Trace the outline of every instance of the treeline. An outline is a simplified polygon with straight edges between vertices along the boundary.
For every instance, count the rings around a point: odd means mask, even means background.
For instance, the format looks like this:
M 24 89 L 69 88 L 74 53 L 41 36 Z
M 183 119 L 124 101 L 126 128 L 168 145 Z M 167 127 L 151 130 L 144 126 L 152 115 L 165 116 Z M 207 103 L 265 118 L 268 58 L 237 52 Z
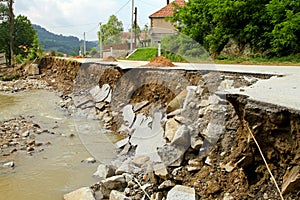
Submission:
M 230 40 L 234 40 L 240 49 L 248 45 L 251 50 L 251 56 L 276 57 L 295 55 L 300 53 L 300 0 L 208 0 L 189 0 L 184 7 L 181 7 L 176 10 L 174 16 L 171 20 L 177 23 L 177 28 L 179 32 L 192 38 L 200 44 L 213 56 L 218 56 L 225 46 Z
M 78 55 L 78 53 L 80 49 L 83 45 L 83 41 L 78 39 L 77 37 L 72 36 L 68 36 L 58 35 L 50 32 L 38 25 L 33 24 L 33 28 L 37 31 L 39 42 L 42 46 L 45 52 L 46 51 L 54 51 L 67 54 L 72 56 L 74 55 Z M 97 42 L 95 42 L 87 41 L 86 44 L 87 50 L 97 47 Z

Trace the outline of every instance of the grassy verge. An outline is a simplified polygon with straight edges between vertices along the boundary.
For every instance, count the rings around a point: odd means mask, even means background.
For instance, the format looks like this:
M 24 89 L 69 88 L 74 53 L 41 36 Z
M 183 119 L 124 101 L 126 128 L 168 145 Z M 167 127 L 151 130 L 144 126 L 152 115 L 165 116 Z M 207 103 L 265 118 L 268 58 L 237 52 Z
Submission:
M 241 58 L 233 57 L 235 58 L 229 57 L 217 57 L 214 61 L 215 63 L 228 64 L 244 64 L 271 65 L 300 65 L 300 55 L 293 55 L 291 56 L 282 57 L 266 58 L 261 57 L 251 58 Z
M 263 65 L 295 65 L 300 66 L 300 54 L 296 54 L 298 55 L 286 56 L 288 57 L 270 58 L 257 57 L 255 58 L 248 58 L 226 57 L 222 57 L 220 56 L 215 59 L 210 61 L 207 58 L 206 62 L 211 62 L 223 64 L 247 64 L 252 65 L 250 64 Z M 130 56 L 127 60 L 136 60 L 149 61 L 157 56 L 157 52 L 158 52 L 156 47 L 149 47 L 147 48 L 139 48 L 134 54 Z M 167 58 L 173 62 L 187 62 L 185 59 L 178 55 L 162 50 L 162 56 L 166 57 Z M 193 62 L 193 58 L 189 58 L 189 62 Z M 195 62 L 199 62 L 199 59 L 195 58 Z M 201 59 L 204 61 L 205 63 L 205 59 Z
M 157 48 L 151 47 L 147 47 L 149 48 L 141 48 L 137 49 L 137 51 L 132 55 L 128 58 L 126 59 L 129 60 L 138 60 L 149 61 L 156 57 L 158 55 L 158 51 Z M 185 60 L 180 56 L 173 53 L 172 53 L 162 50 L 162 51 L 161 55 L 167 58 L 173 62 L 185 62 Z

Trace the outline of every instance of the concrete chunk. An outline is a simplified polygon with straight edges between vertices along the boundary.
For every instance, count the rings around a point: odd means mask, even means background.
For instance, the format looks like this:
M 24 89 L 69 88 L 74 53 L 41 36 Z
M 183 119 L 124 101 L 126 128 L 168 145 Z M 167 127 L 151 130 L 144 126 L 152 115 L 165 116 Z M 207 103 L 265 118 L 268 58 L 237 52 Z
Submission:
M 133 111 L 133 106 L 131 105 L 127 105 L 122 109 L 123 119 L 124 121 L 128 127 L 131 127 L 135 119 L 135 113 Z
M 167 200 L 196 200 L 196 197 L 195 190 L 196 189 L 185 186 L 180 185 L 176 185 L 168 192 L 167 196 Z
M 103 101 L 107 98 L 110 92 L 110 86 L 108 84 L 104 84 L 100 89 L 99 85 L 96 86 L 90 90 L 90 94 L 91 94 L 93 98 L 96 103 Z
M 140 110 L 149 104 L 149 101 L 141 101 L 143 102 L 136 103 L 133 108 L 133 111 L 136 112 Z
M 147 120 L 143 121 L 142 124 L 138 127 L 136 129 L 132 135 L 130 141 L 131 144 L 137 146 L 136 151 L 136 156 L 147 156 L 149 157 L 151 161 L 160 162 L 161 160 L 158 154 L 157 153 L 157 149 L 158 147 L 162 147 L 165 143 L 163 136 L 164 131 L 161 124 L 162 114 L 163 113 L 156 112 L 158 113 L 154 113 L 154 117 L 153 120 L 152 125 L 153 126 L 149 127 L 149 121 Z

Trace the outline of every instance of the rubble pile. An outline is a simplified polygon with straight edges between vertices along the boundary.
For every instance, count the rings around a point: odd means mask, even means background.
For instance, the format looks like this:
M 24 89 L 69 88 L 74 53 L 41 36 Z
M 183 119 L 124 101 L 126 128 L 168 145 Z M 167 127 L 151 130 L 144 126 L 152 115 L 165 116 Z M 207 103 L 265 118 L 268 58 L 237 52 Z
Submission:
M 249 198 L 280 199 L 279 194 L 274 185 L 257 149 L 243 125 L 243 121 L 250 121 L 251 127 L 273 126 L 268 122 L 257 125 L 255 123 L 263 122 L 263 119 L 255 121 L 251 118 L 241 119 L 242 113 L 248 112 L 250 107 L 242 107 L 248 100 L 237 102 L 237 98 L 228 96 L 224 90 L 234 87 L 248 86 L 256 82 L 258 78 L 250 78 L 244 75 L 211 73 L 199 75 L 197 79 L 191 79 L 192 75 L 176 73 L 183 77 L 188 77 L 192 82 L 178 82 L 169 86 L 161 82 L 160 71 L 144 70 L 143 72 L 135 71 L 136 79 L 130 79 L 131 75 L 128 71 L 114 79 L 111 75 L 108 84 L 102 79 L 98 85 L 81 91 L 85 100 L 77 101 L 80 96 L 67 97 L 75 102 L 74 114 L 84 112 L 88 118 L 100 120 L 106 129 L 111 129 L 126 137 L 114 144 L 119 148 L 117 157 L 110 162 L 100 164 L 94 175 L 100 181 L 91 187 L 95 199 L 148 199 L 173 199 L 177 197 L 184 199 L 242 199 Z M 297 199 L 296 184 L 299 180 L 298 173 L 296 142 L 289 149 L 281 150 L 283 155 L 285 150 L 294 153 L 289 153 L 289 159 L 282 158 L 277 154 L 279 146 L 263 146 L 263 152 L 271 152 L 268 161 L 286 199 Z M 263 112 L 264 120 L 268 120 L 270 112 L 258 103 L 255 108 Z M 135 82 L 142 73 L 153 81 L 145 81 L 140 85 L 141 79 Z M 299 141 L 299 131 L 293 129 L 294 141 Z M 255 129 L 257 137 L 267 138 L 266 136 Z M 118 69 L 110 69 L 109 73 L 121 74 Z M 149 75 L 150 71 L 157 74 L 156 79 Z M 284 141 L 275 135 L 273 141 Z M 295 167 L 291 167 L 290 160 L 294 160 Z M 265 140 L 259 139 L 261 144 Z M 126 85 L 127 90 L 122 89 Z
M 150 61 L 146 66 L 155 67 L 171 67 L 175 66 L 170 60 L 162 56 L 158 56 L 153 59 L 151 60 Z
M 30 117 L 19 116 L 19 117 L 12 119 L 0 122 L 0 155 L 4 157 L 10 157 L 14 152 L 22 151 L 29 155 L 39 152 L 43 151 L 45 146 L 52 144 L 46 141 L 46 142 L 37 141 L 36 139 L 37 135 L 44 134 L 50 134 L 54 135 L 55 133 L 50 131 L 46 129 L 42 129 L 37 123 L 34 123 Z
M 103 129 L 103 134 L 114 133 L 123 137 L 114 144 L 117 149 L 116 156 L 109 162 L 102 161 L 93 176 L 99 181 L 90 187 L 85 187 L 65 195 L 64 199 L 75 199 L 80 197 L 84 199 L 153 199 L 158 200 L 165 199 L 169 200 L 178 199 L 280 199 L 279 193 L 274 184 L 256 144 L 251 135 L 255 137 L 274 176 L 285 199 L 299 199 L 299 187 L 300 183 L 299 168 L 300 113 L 298 111 L 254 101 L 244 96 L 227 94 L 226 90 L 233 87 L 237 88 L 253 84 L 261 78 L 270 78 L 266 76 L 209 72 L 200 73 L 195 71 L 152 69 L 138 69 L 124 70 L 112 65 L 108 66 L 92 64 L 79 64 L 73 61 L 65 66 L 63 61 L 47 58 L 41 62 L 39 67 L 45 81 L 54 89 L 60 91 L 62 100 L 57 104 L 75 118 L 83 118 L 98 123 Z M 14 163 L 5 163 L 7 167 Z

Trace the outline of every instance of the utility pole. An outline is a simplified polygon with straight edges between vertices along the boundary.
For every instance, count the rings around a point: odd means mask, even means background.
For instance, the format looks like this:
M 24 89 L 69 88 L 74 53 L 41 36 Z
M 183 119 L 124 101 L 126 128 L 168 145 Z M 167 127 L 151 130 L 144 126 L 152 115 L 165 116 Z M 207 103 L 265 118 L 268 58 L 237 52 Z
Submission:
M 86 54 L 86 34 L 84 31 L 84 37 L 83 50 L 83 55 L 85 58 Z
M 133 49 L 133 31 L 134 17 L 134 0 L 132 0 L 132 8 L 131 19 L 132 17 L 131 22 L 131 28 L 132 26 L 131 31 L 131 37 L 130 46 L 130 50 L 132 53 Z
M 9 0 L 9 21 L 10 41 L 9 40 L 10 44 L 10 64 L 13 68 L 14 66 L 14 58 L 13 45 L 14 37 L 13 39 L 14 25 L 14 19 L 13 6 L 13 2 L 14 4 L 13 0 Z
M 100 31 L 99 29 L 100 35 L 99 39 L 100 53 L 100 58 L 103 58 L 103 44 L 102 40 L 103 42 L 102 35 L 102 31 L 101 27 L 102 23 L 100 21 L 99 25 L 100 29 L 99 27 Z
M 137 47 L 137 7 L 135 7 L 134 16 L 134 36 L 135 34 L 134 38 L 134 42 Z

